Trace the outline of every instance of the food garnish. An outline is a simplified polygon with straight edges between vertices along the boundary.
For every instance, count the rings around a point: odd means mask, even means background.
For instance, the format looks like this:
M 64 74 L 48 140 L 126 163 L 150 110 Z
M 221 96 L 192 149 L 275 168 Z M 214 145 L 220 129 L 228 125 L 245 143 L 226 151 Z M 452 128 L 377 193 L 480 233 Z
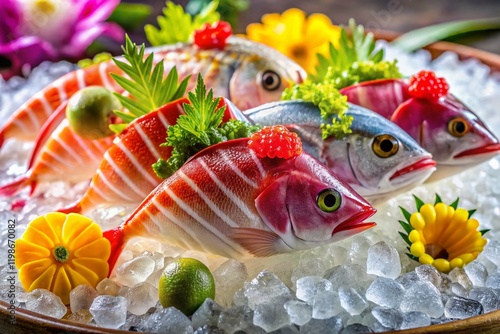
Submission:
M 190 104 L 184 103 L 183 107 L 186 114 L 179 117 L 176 124 L 168 127 L 166 141 L 162 146 L 173 146 L 171 157 L 166 161 L 161 158 L 152 166 L 159 178 L 167 178 L 183 165 L 186 160 L 191 156 L 205 148 L 220 142 L 231 139 L 248 137 L 252 133 L 261 128 L 239 120 L 231 120 L 221 125 L 226 106 L 219 107 L 220 98 L 214 99 L 212 88 L 207 92 L 207 88 L 200 73 L 197 78 L 197 84 L 194 92 L 188 92 L 188 97 Z
M 118 134 L 132 121 L 136 118 L 144 115 L 158 108 L 167 103 L 183 96 L 187 87 L 189 76 L 179 83 L 177 71 L 175 67 L 171 70 L 165 79 L 163 79 L 164 71 L 164 61 L 162 60 L 153 67 L 154 52 L 144 59 L 145 46 L 143 43 L 139 49 L 126 35 L 126 45 L 122 48 L 124 53 L 123 57 L 128 61 L 128 64 L 115 58 L 112 59 L 118 67 L 126 73 L 130 79 L 113 73 L 111 75 L 117 83 L 133 96 L 129 97 L 114 93 L 115 95 L 122 104 L 129 112 L 115 111 L 115 114 L 123 120 L 126 124 L 112 125 L 109 127 Z
M 439 99 L 439 98 L 447 95 L 449 90 L 449 86 L 445 78 L 439 77 L 432 71 L 427 71 L 423 70 L 418 73 L 412 76 L 410 79 L 409 94 L 416 98 L 421 98 L 434 101 Z
M 414 195 L 417 211 L 411 214 L 405 209 L 400 207 L 406 221 L 398 221 L 407 233 L 399 232 L 404 241 L 409 245 L 407 254 L 410 258 L 423 264 L 431 265 L 441 272 L 446 273 L 455 268 L 461 268 L 476 259 L 483 250 L 487 242 L 483 235 L 490 230 L 478 230 L 479 222 L 471 217 L 476 210 L 469 210 L 458 208 L 459 198 L 449 205 L 444 204 L 437 193 L 434 204 L 426 203 Z
M 306 80 L 305 82 L 286 89 L 283 93 L 282 100 L 302 100 L 311 102 L 319 107 L 322 118 L 327 121 L 333 116 L 331 124 L 325 123 L 321 124 L 322 135 L 323 139 L 333 136 L 340 138 L 351 132 L 350 127 L 354 118 L 345 114 L 348 109 L 347 98 L 338 91 L 332 83 L 316 83 Z
M 159 29 L 149 24 L 144 27 L 147 40 L 154 46 L 172 44 L 179 42 L 188 42 L 194 31 L 206 23 L 213 23 L 219 21 L 220 17 L 219 13 L 216 10 L 218 6 L 218 1 L 213 1 L 204 8 L 198 15 L 192 16 L 188 13 L 186 13 L 181 5 L 175 5 L 172 1 L 168 1 L 165 8 L 163 8 L 163 16 L 158 16 L 157 20 L 159 27 Z
M 36 218 L 30 222 L 22 237 L 16 240 L 16 266 L 19 270 L 19 278 L 26 292 L 41 288 L 49 290 L 61 298 L 62 302 L 68 305 L 70 291 L 78 285 L 87 284 L 94 287 L 108 275 L 109 266 L 107 261 L 110 255 L 110 243 L 102 234 L 101 228 L 89 218 L 75 213 L 67 215 L 62 213 L 54 212 Z
M 273 158 L 277 157 L 287 159 L 300 155 L 302 151 L 302 143 L 297 134 L 288 130 L 285 126 L 279 125 L 275 126 L 270 126 L 264 127 L 260 130 L 252 134 L 248 142 L 248 147 L 254 150 L 260 158 L 266 157 Z
M 219 21 L 213 24 L 206 23 L 201 29 L 194 31 L 194 43 L 201 49 L 222 49 L 225 47 L 227 38 L 232 34 L 232 29 L 229 23 L 223 21 Z
M 346 32 L 345 28 L 341 27 L 341 34 L 338 47 L 330 44 L 329 54 L 326 58 L 324 55 L 318 54 L 318 60 L 319 64 L 316 68 L 316 74 L 312 76 L 312 80 L 316 82 L 329 82 L 334 84 L 337 89 L 361 82 L 370 80 L 388 78 L 401 78 L 402 76 L 397 67 L 396 59 L 391 62 L 384 60 L 384 53 L 383 49 L 376 51 L 376 44 L 372 33 L 365 34 L 363 25 L 357 25 L 352 18 L 349 22 L 350 36 Z

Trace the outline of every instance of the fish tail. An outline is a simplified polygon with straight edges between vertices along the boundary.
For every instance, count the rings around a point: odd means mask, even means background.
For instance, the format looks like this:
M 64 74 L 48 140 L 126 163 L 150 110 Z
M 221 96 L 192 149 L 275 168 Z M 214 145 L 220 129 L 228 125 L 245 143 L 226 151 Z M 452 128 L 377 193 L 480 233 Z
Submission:
M 0 196 L 9 197 L 7 196 L 12 196 L 16 194 L 22 189 L 27 186 L 31 184 L 32 188 L 30 195 L 33 193 L 33 190 L 36 185 L 36 182 L 32 182 L 28 174 L 26 174 L 17 178 L 11 182 L 7 184 L 0 187 Z
M 109 270 L 109 274 L 111 274 L 113 270 L 117 260 L 122 251 L 124 247 L 124 233 L 121 225 L 117 227 L 103 232 L 103 236 L 110 241 L 111 247 L 111 251 L 110 256 L 108 260 Z
M 68 214 L 69 213 L 82 213 L 82 209 L 81 202 L 80 200 L 77 201 L 65 207 L 58 210 L 57 211 L 59 212 Z

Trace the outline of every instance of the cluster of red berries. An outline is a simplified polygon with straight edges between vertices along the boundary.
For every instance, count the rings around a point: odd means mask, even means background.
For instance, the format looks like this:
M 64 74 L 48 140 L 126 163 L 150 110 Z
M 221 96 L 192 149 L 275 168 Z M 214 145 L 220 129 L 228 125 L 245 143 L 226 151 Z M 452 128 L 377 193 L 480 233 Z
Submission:
M 199 48 L 204 49 L 222 49 L 225 47 L 227 38 L 232 34 L 232 30 L 230 24 L 224 21 L 219 21 L 213 25 L 207 23 L 200 29 L 195 31 L 194 36 L 194 42 Z
M 290 132 L 285 126 L 280 125 L 276 126 L 270 126 L 264 127 L 260 130 L 252 134 L 248 142 L 248 147 L 254 150 L 260 158 L 266 157 L 273 158 L 277 157 L 287 159 L 300 155 L 302 151 L 302 142 L 296 133 Z
M 449 86 L 444 78 L 438 78 L 434 72 L 430 71 L 420 71 L 419 73 L 411 77 L 410 80 L 409 92 L 411 96 L 430 100 L 436 100 L 443 96 L 447 94 L 449 90 Z

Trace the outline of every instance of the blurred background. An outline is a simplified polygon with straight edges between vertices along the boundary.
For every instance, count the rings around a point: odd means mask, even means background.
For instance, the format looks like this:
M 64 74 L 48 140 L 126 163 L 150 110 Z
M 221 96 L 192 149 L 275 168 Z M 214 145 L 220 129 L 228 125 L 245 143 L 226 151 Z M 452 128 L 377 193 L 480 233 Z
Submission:
M 236 32 L 243 32 L 248 24 L 254 22 L 260 22 L 262 14 L 275 12 L 280 13 L 291 7 L 297 7 L 309 14 L 314 13 L 323 13 L 330 17 L 334 24 L 346 24 L 351 17 L 361 24 L 375 32 L 385 31 L 406 32 L 414 29 L 447 21 L 498 17 L 500 20 L 500 0 L 358 0 L 249 0 L 249 8 L 240 15 Z M 450 41 L 456 42 L 491 52 L 500 54 L 500 32 L 496 30 L 464 35 Z M 156 19 L 165 5 L 165 0 L 141 0 L 142 3 L 151 5 L 154 9 L 152 14 L 146 22 L 156 25 Z M 133 34 L 134 40 L 145 41 L 144 32 L 140 29 Z M 188 0 L 174 0 L 173 2 L 185 6 Z M 122 0 L 122 2 L 139 2 L 136 0 Z

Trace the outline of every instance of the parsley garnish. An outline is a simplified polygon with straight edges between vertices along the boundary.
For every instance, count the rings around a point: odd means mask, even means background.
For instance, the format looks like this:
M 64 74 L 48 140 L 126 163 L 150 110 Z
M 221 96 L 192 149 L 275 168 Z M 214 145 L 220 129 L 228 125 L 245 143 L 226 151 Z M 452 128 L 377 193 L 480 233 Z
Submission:
M 177 5 L 170 1 L 168 1 L 165 8 L 163 10 L 163 16 L 158 16 L 157 20 L 159 29 L 149 24 L 144 27 L 147 40 L 154 46 L 168 44 L 173 44 L 179 42 L 187 42 L 194 31 L 206 23 L 213 23 L 220 20 L 220 15 L 216 11 L 218 5 L 218 1 L 213 1 L 206 6 L 199 14 L 193 17 L 188 13 L 186 13 L 181 5 Z
M 248 123 L 236 120 L 231 120 L 221 125 L 226 106 L 218 107 L 221 98 L 214 99 L 212 88 L 207 92 L 201 73 L 197 79 L 197 85 L 194 93 L 189 91 L 188 96 L 190 104 L 184 103 L 183 107 L 186 114 L 180 116 L 177 120 L 177 124 L 168 127 L 166 142 L 161 146 L 173 146 L 171 156 L 167 161 L 160 159 L 153 165 L 153 169 L 160 178 L 167 178 L 183 165 L 188 158 L 205 148 L 218 143 L 231 139 L 248 137 L 252 133 L 260 128 Z
M 187 77 L 179 83 L 177 71 L 175 67 L 171 70 L 164 80 L 164 64 L 163 59 L 153 67 L 153 62 L 154 54 L 152 53 L 144 59 L 145 48 L 144 43 L 139 49 L 126 35 L 126 46 L 122 48 L 124 52 L 123 56 L 128 63 L 112 58 L 115 63 L 130 79 L 120 75 L 115 74 L 111 74 L 115 81 L 129 93 L 131 97 L 124 96 L 116 93 L 114 94 L 129 112 L 115 111 L 115 114 L 121 118 L 125 123 L 129 123 L 136 118 L 146 114 L 158 108 L 171 101 L 181 98 L 184 94 L 186 90 L 189 78 Z M 110 125 L 111 130 L 119 134 L 128 124 L 117 124 L 115 125 Z
M 383 49 L 375 51 L 376 46 L 373 34 L 369 33 L 365 34 L 363 25 L 357 25 L 352 18 L 349 22 L 350 37 L 342 26 L 341 31 L 341 35 L 338 49 L 331 44 L 330 45 L 328 58 L 318 53 L 318 65 L 316 68 L 316 75 L 311 76 L 314 82 L 330 82 L 334 84 L 337 89 L 361 82 L 370 80 L 388 78 L 401 78 L 402 76 L 398 69 L 395 61 L 391 62 L 384 60 L 384 53 Z
M 332 135 L 338 138 L 342 138 L 346 134 L 351 132 L 350 126 L 353 120 L 352 116 L 345 115 L 345 112 L 348 108 L 347 97 L 341 94 L 332 83 L 315 83 L 308 80 L 301 84 L 297 84 L 292 87 L 285 90 L 281 98 L 283 100 L 302 100 L 311 102 L 316 105 L 320 110 L 321 116 L 326 122 L 333 116 L 331 124 L 321 124 L 322 136 L 325 139 Z

